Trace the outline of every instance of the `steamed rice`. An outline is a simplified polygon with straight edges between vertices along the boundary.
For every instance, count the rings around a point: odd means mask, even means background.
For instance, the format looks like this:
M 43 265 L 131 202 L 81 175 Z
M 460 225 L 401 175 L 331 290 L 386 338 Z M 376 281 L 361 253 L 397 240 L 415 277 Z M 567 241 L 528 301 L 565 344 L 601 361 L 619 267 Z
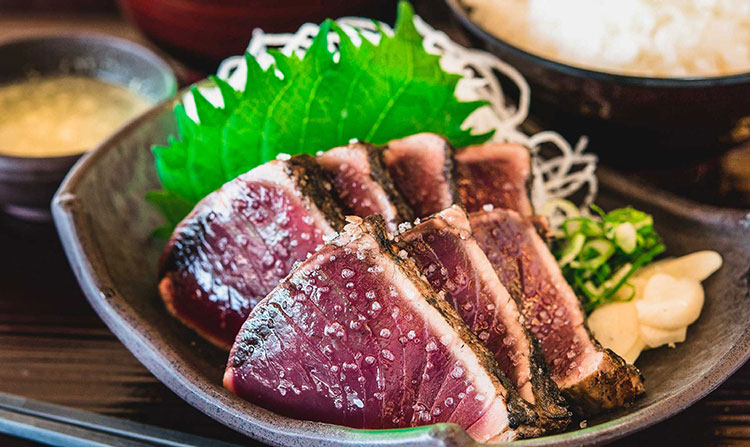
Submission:
M 464 0 L 464 5 L 471 7 L 471 18 L 485 29 L 511 44 L 538 55 L 568 64 L 603 71 L 654 77 L 708 77 L 750 72 L 750 1 L 746 0 Z

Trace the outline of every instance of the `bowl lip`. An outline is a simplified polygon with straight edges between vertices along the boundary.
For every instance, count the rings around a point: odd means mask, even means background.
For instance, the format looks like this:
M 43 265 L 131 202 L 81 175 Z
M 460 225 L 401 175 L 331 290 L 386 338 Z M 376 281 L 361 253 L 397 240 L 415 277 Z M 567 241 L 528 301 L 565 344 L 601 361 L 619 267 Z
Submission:
M 525 61 L 568 76 L 589 79 L 616 84 L 673 89 L 708 87 L 724 87 L 750 83 L 750 72 L 708 77 L 654 77 L 623 74 L 575 66 L 543 57 L 515 46 L 489 32 L 469 17 L 466 7 L 462 5 L 461 0 L 444 0 L 458 21 L 473 34 L 501 50 Z
M 83 152 L 64 155 L 38 157 L 13 155 L 0 153 L 0 170 L 5 166 L 20 166 L 22 169 L 26 167 L 33 167 L 43 163 L 54 164 L 67 164 L 75 161 L 84 155 L 87 151 L 81 151 Z
M 58 183 L 71 168 L 86 152 L 52 157 L 21 157 L 6 155 L 0 155 L 0 182 L 15 183 L 34 184 L 48 182 L 54 182 Z
M 128 349 L 162 382 L 183 399 L 209 416 L 237 431 L 275 445 L 303 439 L 316 446 L 323 445 L 353 446 L 358 445 L 435 445 L 448 429 L 456 431 L 456 426 L 446 424 L 394 430 L 365 430 L 292 419 L 274 414 L 246 402 L 224 390 L 219 394 L 205 389 L 211 385 L 187 372 L 187 367 L 173 349 L 161 350 L 165 343 L 158 334 L 153 333 L 132 306 L 122 298 L 103 264 L 96 240 L 91 237 L 92 229 L 85 203 L 76 197 L 76 189 L 101 157 L 117 148 L 119 141 L 178 101 L 179 97 L 171 101 L 157 105 L 126 126 L 79 160 L 63 181 L 52 202 L 53 217 L 65 251 L 85 295 L 96 312 Z M 678 413 L 713 391 L 750 358 L 750 325 L 738 339 L 707 372 L 690 384 L 682 386 L 669 396 L 629 414 L 585 428 L 550 436 L 513 442 L 521 446 L 577 446 L 609 442 L 644 429 Z M 750 226 L 750 215 L 747 211 L 703 205 L 656 189 L 603 168 L 602 183 L 619 194 L 641 189 L 644 203 L 681 218 L 729 227 L 740 225 Z M 243 413 L 242 408 L 260 409 L 262 417 Z
M 41 44 L 47 42 L 76 42 L 93 44 L 136 56 L 156 68 L 166 88 L 163 95 L 153 100 L 152 107 L 172 98 L 177 93 L 178 82 L 174 71 L 165 60 L 148 47 L 128 39 L 103 33 L 91 31 L 64 31 L 60 32 L 47 32 L 39 34 L 15 36 L 5 40 L 0 41 L 0 51 L 9 47 L 28 44 Z M 0 153 L 0 170 L 9 166 L 22 170 L 34 170 L 39 168 L 39 161 L 43 160 L 54 165 L 68 166 L 88 152 L 93 148 L 87 148 L 71 154 L 39 157 L 16 155 Z
M 173 96 L 177 91 L 178 82 L 175 73 L 166 60 L 149 47 L 129 39 L 99 32 L 85 31 L 78 31 L 47 32 L 38 34 L 16 36 L 0 41 L 0 50 L 9 47 L 27 44 L 40 44 L 53 41 L 88 43 L 130 54 L 142 59 L 156 68 L 165 82 L 167 93 L 162 97 L 154 100 L 155 105 Z

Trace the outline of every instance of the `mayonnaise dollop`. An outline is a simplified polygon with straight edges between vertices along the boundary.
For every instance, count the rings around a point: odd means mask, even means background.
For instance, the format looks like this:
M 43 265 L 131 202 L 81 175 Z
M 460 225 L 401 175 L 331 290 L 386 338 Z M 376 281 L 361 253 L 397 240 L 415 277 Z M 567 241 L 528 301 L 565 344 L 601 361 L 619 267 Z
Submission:
M 719 253 L 712 251 L 700 251 L 682 257 L 658 261 L 638 271 L 629 281 L 635 289 L 634 297 L 631 301 L 614 302 L 598 307 L 588 316 L 588 325 L 595 337 L 603 346 L 612 350 L 629 363 L 634 363 L 643 349 L 651 349 L 666 345 L 674 347 L 675 343 L 685 342 L 687 327 L 696 321 L 700 315 L 705 299 L 702 282 L 722 266 L 723 261 Z

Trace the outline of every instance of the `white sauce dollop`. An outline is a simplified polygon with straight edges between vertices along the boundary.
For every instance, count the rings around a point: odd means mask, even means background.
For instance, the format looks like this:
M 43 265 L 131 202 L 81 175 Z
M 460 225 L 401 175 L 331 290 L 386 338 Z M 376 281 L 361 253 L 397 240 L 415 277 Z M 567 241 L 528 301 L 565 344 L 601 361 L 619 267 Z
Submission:
M 616 302 L 604 305 L 594 310 L 588 317 L 589 328 L 600 343 L 605 347 L 614 351 L 629 363 L 634 363 L 642 350 L 655 348 L 665 345 L 674 347 L 676 343 L 685 341 L 687 328 L 699 318 L 704 302 L 704 292 L 701 282 L 721 267 L 723 261 L 718 253 L 711 251 L 702 251 L 674 259 L 669 259 L 656 262 L 642 269 L 633 276 L 630 282 L 635 288 L 635 295 L 632 301 Z

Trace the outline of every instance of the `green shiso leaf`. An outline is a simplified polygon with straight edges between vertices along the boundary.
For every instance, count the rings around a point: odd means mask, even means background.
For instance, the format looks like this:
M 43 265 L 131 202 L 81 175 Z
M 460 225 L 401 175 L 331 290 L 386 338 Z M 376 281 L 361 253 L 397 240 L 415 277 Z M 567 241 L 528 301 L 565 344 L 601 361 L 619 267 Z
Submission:
M 164 190 L 152 191 L 146 194 L 146 200 L 158 208 L 167 221 L 165 225 L 156 229 L 153 234 L 156 238 L 167 238 L 171 235 L 172 230 L 180 220 L 189 213 L 193 206 L 192 203 L 184 199 L 170 191 Z
M 481 101 L 461 102 L 454 96 L 459 75 L 447 73 L 439 65 L 439 56 L 428 54 L 414 24 L 414 12 L 409 2 L 401 1 L 398 8 L 398 18 L 393 36 L 380 29 L 381 42 L 374 44 L 363 38 L 360 47 L 332 20 L 325 21 L 304 58 L 271 52 L 275 63 L 264 71 L 252 55 L 246 54 L 248 72 L 246 86 L 242 92 L 236 91 L 224 81 L 212 77 L 223 97 L 223 107 L 214 107 L 194 86 L 192 90 L 200 123 L 190 120 L 181 104 L 175 107 L 179 137 L 170 139 L 167 145 L 153 147 L 156 168 L 164 190 L 149 198 L 164 213 L 171 227 L 191 210 L 186 204 L 193 205 L 226 182 L 263 163 L 274 159 L 280 154 L 314 153 L 346 144 L 353 138 L 378 144 L 420 132 L 434 132 L 444 136 L 457 147 L 485 142 L 492 133 L 476 135 L 461 126 L 467 117 L 486 102 Z M 329 47 L 329 38 L 331 31 L 340 37 L 338 61 Z

